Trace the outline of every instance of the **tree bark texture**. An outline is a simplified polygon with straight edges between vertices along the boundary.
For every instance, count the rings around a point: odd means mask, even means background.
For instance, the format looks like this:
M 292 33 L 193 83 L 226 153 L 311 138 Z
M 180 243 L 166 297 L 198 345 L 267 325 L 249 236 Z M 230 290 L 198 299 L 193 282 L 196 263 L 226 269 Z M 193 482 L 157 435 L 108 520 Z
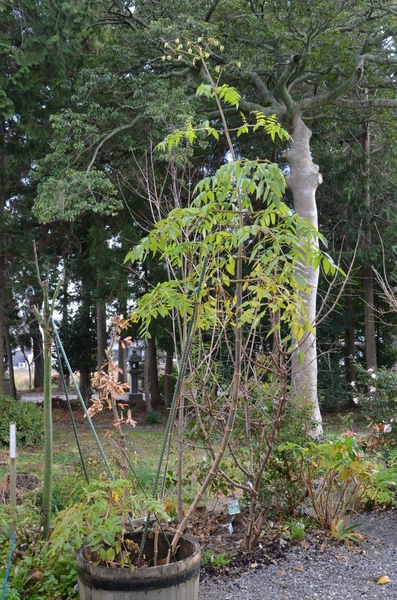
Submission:
M 30 332 L 32 337 L 33 345 L 33 352 L 34 374 L 34 388 L 44 388 L 44 357 L 43 340 L 39 324 L 36 320 L 33 320 L 30 325 Z
M 8 363 L 8 367 L 10 383 L 11 395 L 14 399 L 17 399 L 17 395 L 15 383 L 14 370 L 12 351 L 10 337 L 10 333 L 9 326 L 4 327 L 5 337 L 5 341 L 7 353 Z
M 127 383 L 127 365 L 126 361 L 128 357 L 129 353 L 129 346 L 123 347 L 122 342 L 123 337 L 125 337 L 125 333 L 122 330 L 120 337 L 119 343 L 118 358 L 118 367 L 123 371 L 118 373 L 118 383 Z M 119 315 L 125 316 L 128 312 L 126 298 L 121 298 L 119 306 Z
M 148 413 L 152 412 L 151 398 L 149 380 L 149 347 L 147 342 L 145 345 L 144 371 L 143 376 L 144 390 L 146 406 L 146 412 Z
M 157 358 L 157 354 L 156 341 L 154 335 L 148 340 L 149 362 L 149 378 L 150 382 L 151 402 L 152 408 L 156 408 L 162 406 L 163 404 L 160 391 L 158 377 Z
M 81 274 L 81 310 L 82 326 L 89 337 L 89 328 L 94 319 L 95 309 L 95 305 L 92 301 L 89 284 L 91 283 L 89 272 L 83 270 Z M 95 362 L 91 360 L 91 350 L 88 343 L 85 348 L 82 349 L 81 364 L 79 366 L 80 379 L 79 384 L 79 389 L 83 399 L 86 404 L 89 405 L 91 398 L 91 379 L 92 373 L 95 369 Z M 82 243 L 82 252 L 86 252 L 88 244 L 85 239 Z
M 375 325 L 374 302 L 374 277 L 371 265 L 365 265 L 363 278 L 364 290 L 364 318 L 365 340 L 365 349 L 366 365 L 367 369 L 372 368 L 377 369 L 377 354 Z M 365 207 L 368 215 L 371 215 L 371 198 L 370 175 L 371 152 L 370 126 L 368 121 L 364 121 L 362 144 L 365 159 Z M 367 252 L 371 251 L 372 243 L 371 231 L 368 223 L 368 229 L 364 238 L 364 250 Z
M 117 377 L 119 383 L 125 383 L 126 381 L 125 372 L 126 374 L 126 348 L 124 348 L 121 342 L 121 337 L 119 341 L 118 352 L 118 368 L 122 370 L 118 373 Z
M 106 356 L 105 352 L 107 348 L 107 340 L 106 317 L 106 308 L 104 303 L 98 301 L 97 304 L 97 366 L 98 372 L 106 360 Z
M 80 373 L 79 386 L 79 390 L 84 401 L 86 405 L 90 405 L 91 393 L 91 374 L 89 371 L 81 370 Z
M 373 272 L 371 266 L 366 266 L 364 269 L 364 311 L 365 333 L 365 351 L 366 365 L 367 369 L 372 368 L 377 369 L 377 359 L 376 338 L 375 325 L 374 302 L 374 283 Z
M 173 370 L 173 350 L 167 350 L 166 357 L 165 367 L 164 382 L 164 398 L 165 406 L 168 407 L 170 406 L 172 401 L 175 381 L 175 379 L 172 374 Z
M 352 284 L 347 283 L 345 287 L 345 309 L 347 321 L 347 325 L 345 330 L 346 344 L 346 357 L 345 355 L 346 365 L 347 379 L 349 383 L 355 382 L 356 378 L 355 363 L 355 324 L 353 300 Z
M 288 187 L 292 190 L 295 211 L 302 217 L 306 219 L 317 229 L 318 225 L 317 209 L 315 195 L 317 187 L 322 181 L 322 177 L 319 171 L 319 167 L 313 163 L 310 150 L 310 142 L 311 132 L 304 123 L 299 113 L 293 118 L 293 128 L 288 155 L 290 170 L 287 180 Z M 313 425 L 312 434 L 316 436 L 322 434 L 322 421 L 317 392 L 317 361 L 316 338 L 312 333 L 307 332 L 300 341 L 298 350 L 305 353 L 305 357 L 302 364 L 297 360 L 297 352 L 295 352 L 292 361 L 292 381 L 295 394 L 300 396 L 311 404 Z M 301 264 L 300 271 L 310 288 L 310 293 L 302 293 L 303 299 L 308 312 L 310 322 L 314 325 L 316 318 L 316 303 L 319 272 L 311 267 Z

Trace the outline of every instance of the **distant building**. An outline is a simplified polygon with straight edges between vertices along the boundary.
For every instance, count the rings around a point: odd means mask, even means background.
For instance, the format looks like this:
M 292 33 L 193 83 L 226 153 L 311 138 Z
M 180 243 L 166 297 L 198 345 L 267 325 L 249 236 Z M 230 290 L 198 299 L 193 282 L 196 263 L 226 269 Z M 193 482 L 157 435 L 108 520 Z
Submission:
M 13 365 L 14 369 L 18 369 L 19 368 L 23 369 L 27 369 L 28 365 L 25 357 L 23 354 L 20 350 L 16 350 L 13 354 Z

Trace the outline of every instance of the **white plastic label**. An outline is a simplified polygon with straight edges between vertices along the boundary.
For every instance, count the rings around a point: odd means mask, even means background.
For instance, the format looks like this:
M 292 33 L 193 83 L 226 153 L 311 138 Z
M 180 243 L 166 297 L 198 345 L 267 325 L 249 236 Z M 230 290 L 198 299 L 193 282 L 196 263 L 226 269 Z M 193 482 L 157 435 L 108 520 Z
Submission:
M 240 513 L 240 509 L 239 502 L 237 499 L 235 499 L 228 502 L 228 504 L 229 514 L 232 515 Z
M 14 423 L 10 423 L 10 458 L 15 460 L 16 456 L 16 424 Z

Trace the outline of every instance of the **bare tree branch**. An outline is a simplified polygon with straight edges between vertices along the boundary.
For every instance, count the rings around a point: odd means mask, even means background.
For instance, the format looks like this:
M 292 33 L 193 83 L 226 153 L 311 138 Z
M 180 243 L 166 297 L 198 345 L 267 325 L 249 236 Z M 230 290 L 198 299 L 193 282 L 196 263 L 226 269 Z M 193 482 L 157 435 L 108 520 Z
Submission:
M 213 1 L 208 10 L 205 16 L 204 20 L 205 22 L 209 22 L 213 13 L 217 7 L 220 1 L 221 0 L 213 0 Z

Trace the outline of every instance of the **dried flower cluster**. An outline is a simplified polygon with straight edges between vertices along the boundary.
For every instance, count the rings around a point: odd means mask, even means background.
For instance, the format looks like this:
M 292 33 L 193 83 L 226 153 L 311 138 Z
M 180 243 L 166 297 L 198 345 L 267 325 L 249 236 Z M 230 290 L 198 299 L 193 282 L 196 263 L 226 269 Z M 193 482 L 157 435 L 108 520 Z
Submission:
M 203 59 L 207 59 L 215 52 L 224 52 L 224 46 L 215 38 L 212 37 L 208 38 L 200 37 L 195 41 L 190 40 L 184 45 L 179 38 L 164 43 L 164 47 L 167 52 L 161 57 L 162 61 L 172 61 L 173 57 L 174 56 L 178 62 L 188 61 L 188 64 L 193 64 Z M 215 68 L 216 72 L 221 73 L 229 65 L 217 65 Z M 233 61 L 239 69 L 242 63 Z

